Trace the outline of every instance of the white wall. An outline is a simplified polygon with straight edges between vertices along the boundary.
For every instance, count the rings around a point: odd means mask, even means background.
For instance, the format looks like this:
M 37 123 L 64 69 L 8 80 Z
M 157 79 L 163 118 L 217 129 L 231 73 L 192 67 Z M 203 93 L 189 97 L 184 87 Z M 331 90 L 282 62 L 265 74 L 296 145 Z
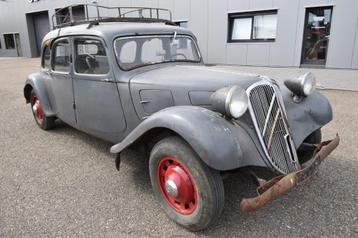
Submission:
M 207 63 L 218 63 L 248 65 L 277 66 L 300 66 L 305 15 L 305 7 L 333 5 L 333 11 L 331 33 L 326 66 L 332 68 L 358 68 L 358 0 L 98 0 L 98 5 L 121 6 L 142 6 L 168 8 L 172 10 L 174 20 L 188 20 L 188 26 L 197 36 L 204 59 Z M 244 43 L 227 43 L 228 19 L 228 12 L 235 12 L 263 10 L 278 9 L 278 15 L 277 36 L 275 42 L 260 43 L 256 42 Z M 25 13 L 40 11 L 49 9 L 50 16 L 54 13 L 54 9 L 76 3 L 89 3 L 91 0 L 43 0 L 33 3 L 26 1 L 0 1 L 0 22 L 7 22 L 0 25 L 0 36 L 6 32 L 20 32 L 23 56 L 31 56 L 26 23 Z

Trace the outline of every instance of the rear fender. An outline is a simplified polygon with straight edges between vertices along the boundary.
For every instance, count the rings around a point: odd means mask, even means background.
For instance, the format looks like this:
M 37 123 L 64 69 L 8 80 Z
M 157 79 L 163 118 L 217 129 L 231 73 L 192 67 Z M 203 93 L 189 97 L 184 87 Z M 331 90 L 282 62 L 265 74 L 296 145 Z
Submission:
M 37 96 L 41 103 L 41 106 L 43 111 L 46 116 L 54 116 L 55 114 L 52 108 L 48 95 L 47 89 L 45 84 L 41 77 L 41 73 L 35 73 L 30 75 L 29 75 L 25 83 L 24 92 L 24 96 L 26 100 L 26 103 L 30 103 L 31 91 L 34 90 Z

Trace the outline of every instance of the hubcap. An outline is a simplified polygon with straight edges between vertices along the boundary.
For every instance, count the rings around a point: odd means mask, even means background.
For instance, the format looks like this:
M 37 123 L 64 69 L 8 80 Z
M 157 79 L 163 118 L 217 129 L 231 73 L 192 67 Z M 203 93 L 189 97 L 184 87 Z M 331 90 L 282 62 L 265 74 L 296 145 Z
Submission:
M 43 114 L 40 102 L 37 97 L 38 96 L 34 96 L 33 99 L 33 104 L 32 109 L 35 116 L 36 120 L 39 124 L 42 124 L 43 120 Z
M 194 212 L 196 208 L 197 204 L 197 191 L 195 185 L 189 172 L 182 163 L 177 160 L 173 157 L 165 157 L 158 163 L 157 180 L 161 191 L 163 196 L 169 205 L 176 211 L 181 214 L 188 215 Z
M 167 180 L 165 183 L 165 187 L 166 191 L 170 197 L 171 196 L 172 198 L 176 198 L 178 195 L 178 190 L 177 186 L 173 180 Z

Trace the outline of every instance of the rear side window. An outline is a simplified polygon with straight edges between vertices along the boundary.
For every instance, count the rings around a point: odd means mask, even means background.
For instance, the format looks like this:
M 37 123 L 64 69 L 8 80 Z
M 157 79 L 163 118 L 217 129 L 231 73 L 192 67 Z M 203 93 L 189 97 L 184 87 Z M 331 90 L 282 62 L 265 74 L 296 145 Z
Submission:
M 50 51 L 49 47 L 46 46 L 43 51 L 42 62 L 42 67 L 45 69 L 49 69 L 51 64 L 50 59 Z
M 71 49 L 68 40 L 61 40 L 56 42 L 53 48 L 53 59 L 52 68 L 54 71 L 63 72 L 70 72 L 70 67 Z
M 76 39 L 74 43 L 75 47 L 75 52 L 76 56 L 75 61 L 75 72 L 82 74 L 107 74 L 109 71 L 109 65 L 108 60 L 104 46 L 100 40 L 92 39 Z

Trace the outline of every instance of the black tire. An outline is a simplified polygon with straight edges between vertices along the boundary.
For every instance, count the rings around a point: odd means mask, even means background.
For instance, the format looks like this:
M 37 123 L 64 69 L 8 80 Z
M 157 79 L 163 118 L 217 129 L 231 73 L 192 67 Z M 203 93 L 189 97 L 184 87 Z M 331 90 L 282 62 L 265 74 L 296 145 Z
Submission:
M 205 229 L 216 221 L 220 216 L 224 207 L 224 189 L 222 179 L 219 171 L 214 170 L 205 165 L 191 147 L 184 140 L 177 136 L 172 136 L 163 139 L 154 146 L 151 152 L 149 166 L 151 181 L 154 193 L 160 204 L 168 216 L 177 223 L 192 231 L 197 231 Z M 167 158 L 172 156 L 175 160 L 183 165 L 193 181 L 197 197 L 195 210 L 190 214 L 183 214 L 179 212 L 172 207 L 165 196 L 165 192 L 162 192 L 161 186 L 159 181 L 158 168 L 163 158 Z
M 314 149 L 310 149 L 308 150 L 299 148 L 297 153 L 298 153 L 299 162 L 302 164 L 306 162 L 313 157 Z M 304 141 L 304 143 L 317 144 L 321 143 L 322 139 L 322 136 L 320 128 L 309 135 Z
M 45 130 L 49 130 L 53 128 L 54 128 L 55 124 L 56 117 L 48 117 L 42 112 L 42 120 L 39 119 L 35 111 L 34 110 L 34 105 L 36 100 L 38 100 L 40 104 L 40 102 L 35 91 L 33 90 L 32 89 L 31 94 L 30 103 L 32 112 L 36 123 L 41 129 Z M 42 109 L 40 110 L 42 111 Z

